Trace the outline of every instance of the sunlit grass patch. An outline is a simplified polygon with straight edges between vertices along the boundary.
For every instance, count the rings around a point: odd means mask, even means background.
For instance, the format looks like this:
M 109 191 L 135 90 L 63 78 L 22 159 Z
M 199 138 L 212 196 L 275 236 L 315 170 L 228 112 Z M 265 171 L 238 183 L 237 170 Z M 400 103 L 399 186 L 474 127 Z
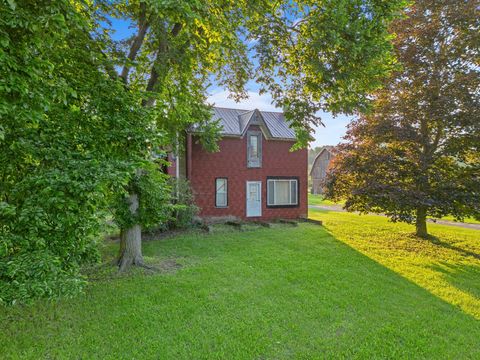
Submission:
M 323 195 L 316 195 L 308 193 L 308 204 L 311 205 L 336 205 L 344 203 L 342 202 L 337 203 L 330 200 L 324 199 Z
M 480 231 L 436 224 L 428 224 L 429 230 L 432 236 L 429 240 L 420 239 L 413 235 L 413 226 L 405 224 L 395 224 L 380 216 L 346 213 L 310 210 L 310 216 L 315 219 L 321 219 L 329 232 L 336 238 L 381 264 L 421 286 L 440 298 L 459 307 L 464 311 L 480 320 L 480 298 L 478 292 L 480 285 Z

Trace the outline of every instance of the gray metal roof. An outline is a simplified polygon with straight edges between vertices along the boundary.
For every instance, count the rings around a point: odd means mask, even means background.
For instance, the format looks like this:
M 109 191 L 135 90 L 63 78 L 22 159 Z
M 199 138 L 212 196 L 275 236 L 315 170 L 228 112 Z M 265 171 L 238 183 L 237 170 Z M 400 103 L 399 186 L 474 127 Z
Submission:
M 228 108 L 214 107 L 213 110 L 212 120 L 218 120 L 223 129 L 222 135 L 241 136 L 251 122 L 258 121 L 261 126 L 263 122 L 272 138 L 296 140 L 295 132 L 289 126 L 283 114 L 279 112 L 273 112 L 254 110 L 244 110 Z M 260 114 L 259 119 L 253 115 L 255 114 Z
M 238 116 L 239 126 L 239 130 L 240 134 L 243 134 L 244 131 L 250 122 L 252 118 L 255 113 L 255 111 L 251 110 L 253 111 L 247 111 L 239 115 Z

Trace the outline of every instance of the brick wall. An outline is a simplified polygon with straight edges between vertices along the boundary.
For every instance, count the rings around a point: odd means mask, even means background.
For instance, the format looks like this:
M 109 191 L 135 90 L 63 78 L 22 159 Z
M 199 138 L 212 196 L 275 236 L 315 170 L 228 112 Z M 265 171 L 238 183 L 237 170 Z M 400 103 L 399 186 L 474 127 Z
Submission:
M 247 137 L 239 138 L 232 138 L 224 137 L 219 143 L 220 151 L 215 153 L 206 153 L 193 137 L 191 147 L 191 166 L 188 172 L 196 203 L 201 208 L 200 217 L 215 217 L 234 216 L 246 220 L 246 181 L 262 181 L 262 219 L 289 218 L 307 217 L 307 158 L 308 154 L 306 149 L 290 152 L 289 150 L 294 143 L 293 141 L 267 140 L 262 136 L 262 168 L 247 168 Z M 299 207 L 283 208 L 270 208 L 266 207 L 267 185 L 266 180 L 268 176 L 279 176 L 298 177 L 299 195 Z M 228 177 L 228 208 L 215 208 L 215 181 L 217 177 Z M 258 130 L 257 126 L 250 126 L 252 130 Z M 255 221 L 256 218 L 247 218 Z

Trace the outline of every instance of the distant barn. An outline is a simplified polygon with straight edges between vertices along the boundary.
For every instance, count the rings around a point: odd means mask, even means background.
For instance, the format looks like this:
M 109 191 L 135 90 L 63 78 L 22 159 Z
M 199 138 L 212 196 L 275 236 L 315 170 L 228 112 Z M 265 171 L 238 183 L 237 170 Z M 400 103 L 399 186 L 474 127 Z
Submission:
M 310 173 L 312 186 L 311 193 L 314 194 L 323 194 L 323 183 L 326 176 L 331 162 L 334 158 L 336 152 L 334 146 L 324 146 L 315 158 L 313 162 L 312 167 Z

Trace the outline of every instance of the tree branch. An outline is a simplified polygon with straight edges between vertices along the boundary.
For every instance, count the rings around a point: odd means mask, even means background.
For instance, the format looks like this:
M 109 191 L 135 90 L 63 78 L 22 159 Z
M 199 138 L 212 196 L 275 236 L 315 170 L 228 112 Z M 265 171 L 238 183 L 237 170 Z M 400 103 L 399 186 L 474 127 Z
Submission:
M 443 132 L 441 127 L 439 127 L 436 132 L 435 137 L 431 146 L 430 153 L 431 154 L 429 154 L 431 158 L 434 158 L 435 152 L 437 151 L 440 141 Z
M 122 70 L 120 77 L 124 82 L 126 84 L 128 81 L 128 75 L 130 70 L 131 64 L 135 59 L 138 53 L 145 38 L 149 25 L 147 20 L 146 11 L 146 5 L 144 1 L 140 5 L 140 9 L 141 9 L 138 28 L 138 32 L 130 48 L 129 53 L 127 57 L 127 61 Z
M 175 23 L 172 29 L 171 34 L 172 37 L 176 37 L 178 35 L 182 28 L 182 24 L 180 23 Z
M 159 48 L 152 66 L 152 68 L 148 83 L 147 82 L 146 92 L 150 92 L 154 90 L 155 87 L 158 82 L 159 76 L 158 72 L 156 68 L 160 63 L 160 58 L 167 52 L 168 48 L 167 35 L 165 34 L 160 38 Z M 182 28 L 182 23 L 175 23 L 172 29 L 170 35 L 175 38 L 180 32 Z M 154 101 L 154 97 L 150 97 L 143 101 L 143 106 L 152 106 Z

